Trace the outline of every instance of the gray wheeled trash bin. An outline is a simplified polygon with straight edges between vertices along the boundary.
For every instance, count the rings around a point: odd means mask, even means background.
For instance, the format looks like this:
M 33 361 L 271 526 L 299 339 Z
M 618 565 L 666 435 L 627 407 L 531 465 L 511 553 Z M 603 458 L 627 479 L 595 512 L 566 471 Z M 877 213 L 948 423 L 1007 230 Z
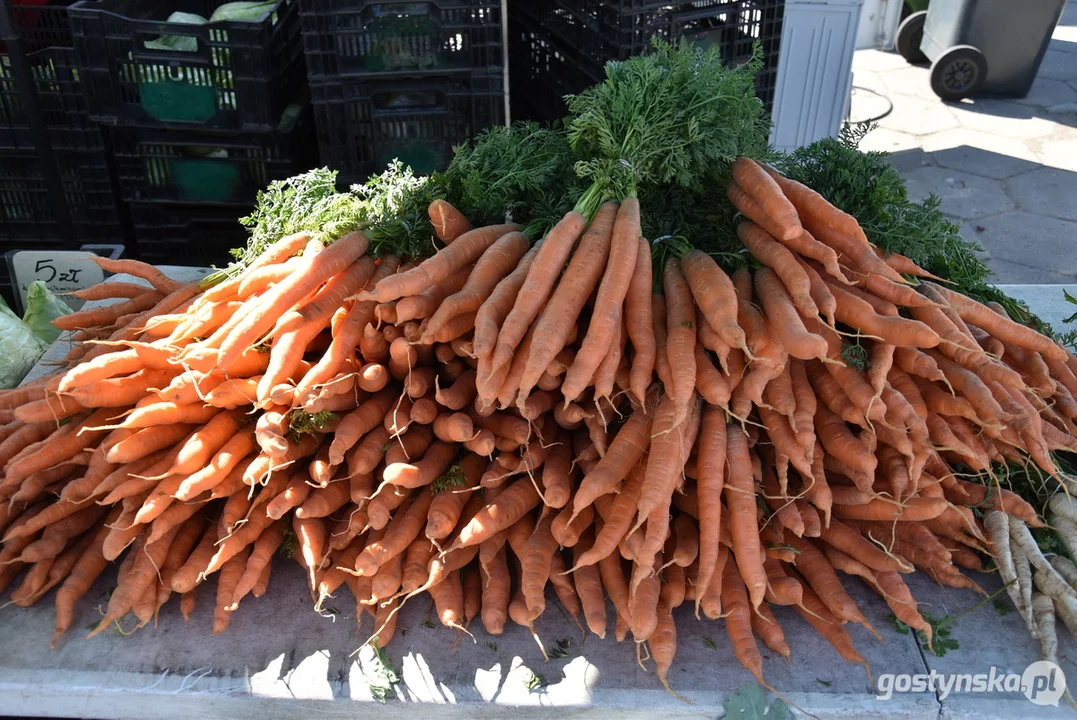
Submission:
M 920 48 L 932 64 L 930 79 L 932 90 L 943 100 L 955 100 L 979 94 L 989 94 L 1021 97 L 1027 94 L 1038 70 L 1052 33 L 1061 16 L 1066 0 L 932 0 L 927 13 Z

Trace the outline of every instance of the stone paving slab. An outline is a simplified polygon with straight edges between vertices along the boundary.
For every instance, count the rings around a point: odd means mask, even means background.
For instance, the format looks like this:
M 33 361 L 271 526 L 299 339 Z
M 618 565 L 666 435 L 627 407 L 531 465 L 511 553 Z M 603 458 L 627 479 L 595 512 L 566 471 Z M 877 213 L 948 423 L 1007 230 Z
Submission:
M 1041 269 L 1045 272 L 1065 275 L 1071 278 L 1077 278 L 1077 252 L 1073 246 L 1077 241 L 1077 224 L 1043 215 L 1038 215 L 1018 210 L 988 217 L 982 217 L 965 222 L 962 228 L 962 235 L 982 245 L 988 254 L 985 258 L 989 266 L 996 270 L 996 275 L 1000 280 L 1009 282 L 1011 278 L 999 276 L 998 271 L 992 264 L 994 259 Z
M 932 194 L 939 196 L 942 201 L 941 208 L 944 213 L 962 219 L 979 218 L 1006 212 L 1014 209 L 1015 203 L 1006 193 L 1000 184 L 991 179 L 942 167 L 925 166 L 905 173 L 910 199 L 920 201 Z

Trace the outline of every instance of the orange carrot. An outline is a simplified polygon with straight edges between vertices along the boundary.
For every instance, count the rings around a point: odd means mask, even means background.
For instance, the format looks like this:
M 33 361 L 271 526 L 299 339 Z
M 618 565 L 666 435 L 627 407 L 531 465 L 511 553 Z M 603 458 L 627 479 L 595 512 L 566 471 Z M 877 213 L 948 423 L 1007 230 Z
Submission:
M 752 673 L 760 684 L 765 684 L 762 674 L 762 658 L 752 632 L 751 621 L 752 609 L 749 605 L 749 597 L 742 579 L 743 571 L 738 572 L 738 568 L 735 562 L 727 562 L 723 570 L 721 597 L 726 620 L 726 628 L 735 655 L 740 663 Z
M 444 199 L 438 199 L 431 202 L 428 208 L 428 214 L 436 234 L 441 241 L 448 245 L 456 239 L 471 230 L 471 224 L 461 212 Z
M 562 383 L 562 393 L 567 400 L 575 400 L 591 380 L 612 341 L 616 329 L 622 322 L 623 306 L 636 265 L 636 254 L 640 248 L 640 212 L 638 200 L 632 196 L 624 199 L 618 210 L 613 229 L 608 262 L 598 288 L 589 326 L 580 348 Z
M 630 386 L 637 401 L 642 403 L 646 395 L 646 388 L 650 383 L 655 361 L 656 349 L 651 313 L 652 273 L 650 247 L 648 242 L 641 238 L 636 256 L 636 264 L 626 293 L 624 314 L 626 330 L 634 351 L 630 371 Z
M 607 264 L 618 207 L 617 203 L 607 202 L 601 206 L 588 228 L 583 234 L 564 273 L 535 323 L 535 331 L 520 382 L 520 392 L 523 397 L 527 396 L 551 361 L 564 346 L 581 310 L 602 276 Z
M 741 222 L 737 228 L 738 237 L 756 259 L 774 271 L 781 281 L 799 312 L 805 317 L 814 318 L 820 314 L 820 310 L 812 296 L 810 278 L 793 254 L 786 247 L 779 243 L 763 229 L 751 222 Z
M 741 576 L 748 590 L 753 607 L 758 607 L 763 600 L 766 587 L 766 578 L 762 565 L 762 549 L 756 519 L 755 492 L 746 436 L 738 425 L 728 425 L 726 429 L 727 442 L 726 461 L 728 470 L 726 482 L 722 490 L 730 515 L 730 531 L 733 542 L 733 550 Z
M 507 224 L 487 226 L 468 231 L 431 257 L 407 271 L 386 277 L 370 290 L 365 291 L 358 296 L 358 300 L 373 300 L 383 303 L 418 294 L 427 288 L 440 282 L 477 259 L 504 234 L 521 230 L 518 225 Z
M 361 232 L 353 232 L 345 235 L 321 252 L 313 256 L 297 271 L 262 295 L 257 305 L 228 335 L 220 345 L 219 366 L 226 369 L 248 348 L 256 343 L 277 321 L 281 315 L 325 282 L 350 266 L 365 252 L 368 244 L 367 238 Z

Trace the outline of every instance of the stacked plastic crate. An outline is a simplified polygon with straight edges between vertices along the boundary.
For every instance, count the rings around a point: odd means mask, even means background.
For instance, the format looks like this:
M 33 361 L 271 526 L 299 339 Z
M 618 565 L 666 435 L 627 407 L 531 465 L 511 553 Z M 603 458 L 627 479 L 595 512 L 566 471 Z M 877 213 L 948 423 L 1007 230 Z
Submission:
M 684 3 L 673 0 L 513 0 L 509 7 L 509 37 L 513 119 L 552 120 L 565 115 L 564 95 L 577 93 L 602 78 L 604 63 L 648 51 L 655 37 L 673 42 L 686 38 L 704 45 L 719 45 L 724 63 L 731 64 L 748 61 L 757 42 L 763 54 L 763 69 L 757 77 L 757 92 L 769 111 L 773 102 L 785 0 L 692 0 Z
M 298 0 L 281 0 L 252 17 L 221 19 L 212 17 L 225 0 L 106 0 L 74 3 L 69 12 L 79 68 L 91 117 L 108 131 L 121 195 L 129 208 L 134 234 L 134 254 L 147 262 L 198 265 L 227 263 L 229 249 L 243 244 L 246 235 L 236 220 L 250 212 L 257 191 L 273 181 L 308 169 L 314 158 L 313 123 L 305 90 L 305 76 L 299 30 Z
M 90 120 L 80 86 L 67 14 L 67 4 L 27 0 L 5 3 L 13 39 L 0 47 L 0 255 L 16 250 L 74 250 L 84 243 L 123 243 L 123 233 L 103 134 Z M 7 262 L 0 257 L 0 291 L 9 303 L 15 298 Z
M 451 157 L 453 147 L 488 126 L 506 122 L 506 83 L 504 55 L 503 0 L 381 0 L 300 0 L 303 38 L 322 163 L 340 171 L 342 182 L 361 182 L 397 157 L 421 174 L 445 166 Z

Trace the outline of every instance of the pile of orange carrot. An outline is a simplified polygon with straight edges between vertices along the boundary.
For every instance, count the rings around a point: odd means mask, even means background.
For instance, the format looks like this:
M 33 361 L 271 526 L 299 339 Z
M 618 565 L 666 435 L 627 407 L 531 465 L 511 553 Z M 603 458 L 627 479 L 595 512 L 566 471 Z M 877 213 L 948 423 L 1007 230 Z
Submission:
M 213 632 L 222 632 L 244 596 L 265 594 L 274 555 L 292 536 L 316 606 L 346 585 L 361 610 L 375 616 L 369 635 L 382 647 L 393 638 L 398 608 L 420 593 L 430 593 L 442 624 L 463 631 L 478 616 L 487 632 L 499 635 L 509 620 L 531 629 L 552 595 L 593 633 L 646 643 L 663 685 L 674 660 L 678 624 L 692 614 L 724 623 L 736 658 L 764 683 L 759 642 L 786 658 L 791 652 L 770 606 L 791 605 L 848 660 L 866 665 L 843 625 L 869 623 L 843 586 L 857 577 L 876 591 L 900 620 L 931 635 L 902 576 L 920 569 L 945 586 L 978 588 L 960 569 L 980 570 L 993 548 L 980 516 L 993 509 L 1038 526 L 1037 510 L 991 477 L 992 462 L 1034 463 L 1053 476 L 1052 451 L 1077 451 L 1077 359 L 1051 340 L 956 292 L 903 257 L 876 252 L 853 219 L 809 189 L 743 157 L 735 163 L 728 195 L 745 219 L 737 231 L 756 268 L 727 275 L 710 256 L 687 247 L 654 249 L 640 234 L 639 202 L 604 203 L 591 221 L 573 210 L 534 246 L 515 224 L 474 228 L 446 200 L 430 204 L 430 220 L 444 247 L 428 259 L 372 258 L 365 235 L 353 232 L 326 246 L 306 233 L 280 238 L 240 275 L 199 293 L 131 260 L 105 269 L 137 274 L 153 286 L 144 292 L 107 282 L 89 295 L 126 301 L 60 318 L 82 341 L 59 373 L 0 396 L 8 423 L 1 428 L 0 585 L 17 605 L 30 605 L 56 587 L 57 639 L 72 626 L 78 600 L 113 562 L 119 562 L 117 586 L 93 635 L 132 614 L 145 626 L 175 593 L 187 617 L 199 585 L 216 577 Z M 852 338 L 865 349 L 870 368 L 851 367 L 842 350 Z

